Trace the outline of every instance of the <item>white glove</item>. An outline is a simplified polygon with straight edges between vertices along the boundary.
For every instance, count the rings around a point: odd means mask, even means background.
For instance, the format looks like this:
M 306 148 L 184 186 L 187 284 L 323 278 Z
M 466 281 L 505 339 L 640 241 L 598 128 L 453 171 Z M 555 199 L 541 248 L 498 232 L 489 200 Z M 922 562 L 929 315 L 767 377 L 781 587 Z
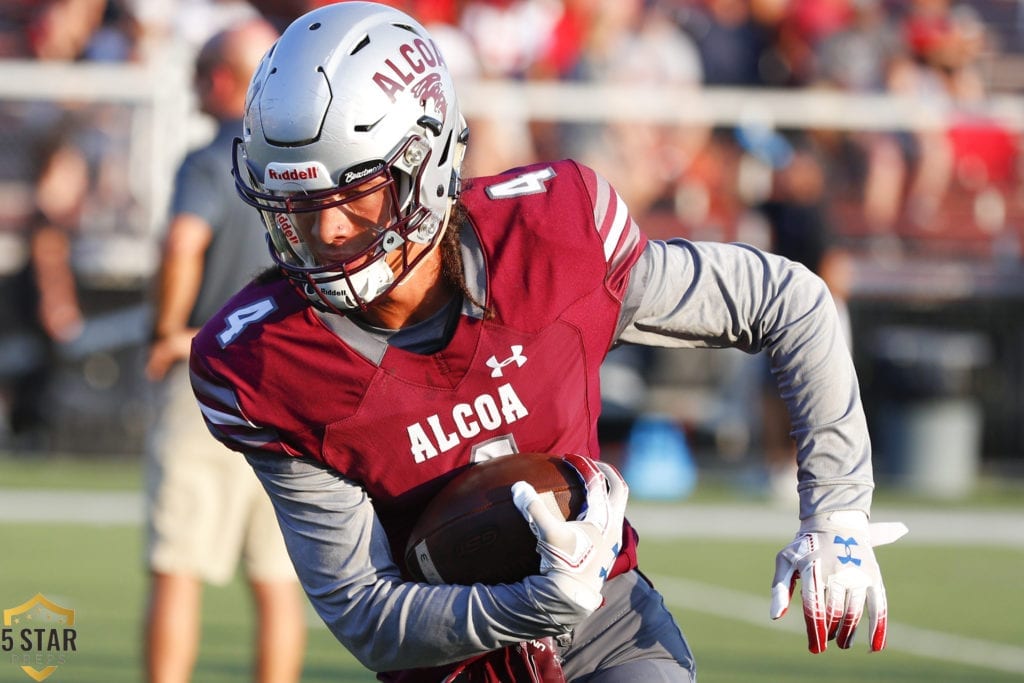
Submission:
M 827 641 L 834 638 L 840 648 L 849 649 L 866 606 L 869 617 L 871 651 L 883 650 L 886 640 L 887 616 L 887 601 L 879 567 L 871 547 L 893 542 L 908 532 L 903 523 L 868 523 L 867 515 L 858 511 L 841 511 L 804 520 L 794 541 L 777 554 L 770 612 L 771 619 L 777 619 L 786 614 L 797 578 L 802 580 L 801 594 L 810 652 L 819 653 L 826 649 Z
M 602 604 L 601 589 L 621 548 L 624 515 L 629 488 L 614 467 L 580 455 L 568 454 L 562 458 L 580 474 L 587 492 L 585 508 L 576 521 L 567 521 L 538 494 L 532 485 L 522 480 L 512 485 L 513 502 L 526 519 L 538 540 L 537 550 L 541 557 L 541 573 L 553 579 L 558 587 L 576 603 L 591 613 Z

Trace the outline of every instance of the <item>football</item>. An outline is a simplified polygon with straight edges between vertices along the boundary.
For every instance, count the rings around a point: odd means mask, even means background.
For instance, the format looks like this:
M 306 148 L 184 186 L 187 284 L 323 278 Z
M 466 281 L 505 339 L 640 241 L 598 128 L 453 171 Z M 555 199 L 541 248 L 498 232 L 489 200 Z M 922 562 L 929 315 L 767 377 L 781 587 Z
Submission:
M 417 580 L 435 584 L 510 583 L 539 572 L 540 558 L 536 550 L 536 540 L 526 521 L 513 503 L 511 485 L 518 481 L 528 481 L 549 505 L 570 521 L 581 513 L 586 496 L 584 484 L 579 474 L 558 455 L 538 453 L 518 453 L 474 464 L 461 472 L 432 499 L 418 519 L 408 540 L 405 555 L 406 566 Z

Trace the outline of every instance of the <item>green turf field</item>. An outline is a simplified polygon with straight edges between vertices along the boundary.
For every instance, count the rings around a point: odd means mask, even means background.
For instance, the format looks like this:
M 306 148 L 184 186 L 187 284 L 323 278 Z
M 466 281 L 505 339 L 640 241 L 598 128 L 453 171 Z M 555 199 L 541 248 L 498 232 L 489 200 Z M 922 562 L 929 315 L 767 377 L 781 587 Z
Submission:
M 891 603 L 890 650 L 868 655 L 863 638 L 847 653 L 832 648 L 818 657 L 807 653 L 798 604 L 780 623 L 767 620 L 768 590 L 777 542 L 647 539 L 641 544 L 641 564 L 659 585 L 695 650 L 702 683 L 797 682 L 861 683 L 865 680 L 934 683 L 1024 681 L 1024 601 L 1024 549 L 928 545 L 901 542 L 879 550 Z M 145 589 L 141 558 L 142 533 L 136 524 L 104 525 L 60 523 L 0 522 L 0 608 L 16 607 L 38 593 L 76 612 L 77 649 L 48 680 L 53 682 L 130 683 L 140 681 L 140 629 Z M 203 644 L 194 681 L 201 683 L 246 681 L 249 656 L 250 609 L 243 585 L 237 582 L 205 592 Z M 304 681 L 341 683 L 374 680 L 343 652 L 313 616 Z M 74 481 L 88 489 L 106 464 L 80 469 L 66 482 L 67 471 L 47 478 L 55 488 L 70 488 Z M 0 661 L 0 683 L 30 681 L 6 651 Z M 9 463 L 0 464 L 0 496 L 10 486 L 39 488 L 43 482 L 26 475 L 16 481 L 5 475 Z M 131 489 L 123 464 L 114 479 L 121 490 Z M 33 467 L 16 467 L 23 475 Z

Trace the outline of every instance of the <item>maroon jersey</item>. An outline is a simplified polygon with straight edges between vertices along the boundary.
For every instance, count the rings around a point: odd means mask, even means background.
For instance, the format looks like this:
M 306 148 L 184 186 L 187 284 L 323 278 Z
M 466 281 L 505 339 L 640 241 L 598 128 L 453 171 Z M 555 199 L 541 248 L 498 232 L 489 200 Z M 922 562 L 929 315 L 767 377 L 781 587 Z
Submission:
M 646 241 L 612 188 L 592 171 L 570 162 L 534 166 L 468 182 L 460 198 L 482 255 L 484 302 L 491 316 L 473 315 L 466 307 L 444 349 L 426 356 L 389 346 L 380 354 L 367 354 L 354 335 L 361 330 L 328 324 L 285 278 L 246 287 L 212 318 L 195 340 L 191 363 L 194 386 L 212 432 L 229 447 L 244 452 L 278 452 L 282 457 L 305 456 L 325 464 L 366 489 L 388 534 L 396 559 L 401 562 L 407 533 L 421 508 L 456 472 L 475 461 L 516 452 L 573 452 L 598 457 L 596 424 L 600 409 L 599 368 L 613 340 L 630 271 Z M 635 566 L 635 535 L 629 529 L 616 573 Z

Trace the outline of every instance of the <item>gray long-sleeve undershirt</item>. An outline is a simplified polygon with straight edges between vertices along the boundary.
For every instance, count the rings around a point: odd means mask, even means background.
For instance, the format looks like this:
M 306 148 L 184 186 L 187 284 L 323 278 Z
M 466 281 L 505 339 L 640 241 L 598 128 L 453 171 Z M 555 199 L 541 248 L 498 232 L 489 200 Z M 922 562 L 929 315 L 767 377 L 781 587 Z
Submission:
M 649 243 L 640 262 L 634 268 L 620 326 L 619 342 L 676 348 L 727 347 L 768 354 L 771 369 L 790 414 L 799 465 L 800 518 L 840 510 L 870 510 L 873 481 L 870 441 L 854 366 L 834 301 L 824 282 L 800 264 L 742 245 L 674 240 Z

